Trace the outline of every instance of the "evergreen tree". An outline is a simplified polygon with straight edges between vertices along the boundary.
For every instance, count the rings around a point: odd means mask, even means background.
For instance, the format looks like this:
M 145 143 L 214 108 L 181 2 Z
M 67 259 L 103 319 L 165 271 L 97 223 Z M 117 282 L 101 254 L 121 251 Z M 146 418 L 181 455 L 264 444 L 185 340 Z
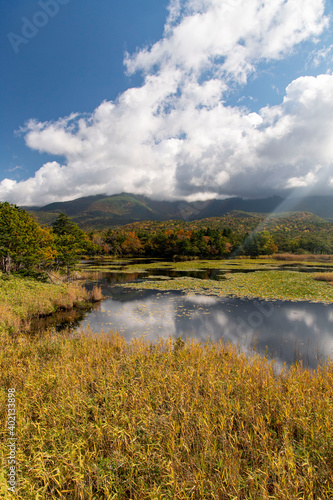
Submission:
M 278 248 L 275 244 L 273 238 L 270 233 L 266 231 L 261 232 L 257 233 L 251 235 L 246 238 L 242 245 L 242 249 L 245 254 L 254 257 L 261 255 L 271 255 L 276 252 Z
M 70 272 L 73 270 L 80 259 L 80 255 L 85 251 L 89 243 L 88 238 L 82 230 L 74 223 L 71 220 L 66 214 L 60 213 L 59 215 L 52 225 L 55 243 L 56 254 L 55 259 L 56 268 L 65 268 L 69 280 Z

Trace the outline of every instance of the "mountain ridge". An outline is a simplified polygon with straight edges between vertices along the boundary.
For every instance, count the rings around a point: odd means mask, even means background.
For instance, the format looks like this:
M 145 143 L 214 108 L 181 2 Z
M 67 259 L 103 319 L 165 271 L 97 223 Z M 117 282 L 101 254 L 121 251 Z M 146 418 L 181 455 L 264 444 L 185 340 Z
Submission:
M 40 207 L 23 207 L 28 211 L 33 214 L 40 223 L 51 224 L 61 211 L 68 216 L 83 229 L 103 229 L 109 227 L 115 227 L 142 221 L 156 221 L 179 220 L 193 221 L 213 217 L 220 217 L 234 211 L 268 214 L 290 212 L 309 212 L 328 220 L 333 220 L 333 196 L 310 196 L 303 198 L 285 199 L 278 196 L 256 199 L 246 199 L 235 197 L 224 199 L 213 199 L 205 201 L 189 202 L 183 200 L 167 201 L 151 199 L 145 196 L 128 193 L 122 193 L 108 196 L 103 194 L 83 197 L 64 202 L 56 202 Z

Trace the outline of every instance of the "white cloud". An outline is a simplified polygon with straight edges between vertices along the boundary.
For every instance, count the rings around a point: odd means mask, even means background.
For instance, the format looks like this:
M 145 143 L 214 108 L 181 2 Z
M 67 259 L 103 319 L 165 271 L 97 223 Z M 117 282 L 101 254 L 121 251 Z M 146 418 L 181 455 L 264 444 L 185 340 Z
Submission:
M 286 186 L 287 188 L 306 187 L 312 184 L 315 179 L 316 181 L 316 176 L 311 172 L 310 171 L 307 175 L 298 177 L 293 177 L 288 179 Z
M 126 60 L 128 72 L 142 70 L 148 73 L 156 65 L 162 69 L 166 67 L 181 67 L 184 71 L 197 73 L 208 68 L 220 75 L 225 74 L 244 82 L 248 74 L 254 70 L 254 63 L 261 59 L 278 59 L 292 51 L 296 45 L 310 37 L 318 36 L 329 21 L 324 16 L 324 2 L 320 0 L 271 0 L 267 1 L 255 0 L 229 0 L 223 2 L 219 0 L 199 1 L 189 0 L 185 2 L 185 14 L 180 22 L 171 28 L 169 23 L 166 36 L 152 47 L 140 51 L 132 57 L 128 56 Z M 179 18 L 181 10 L 179 3 L 173 3 L 172 18 Z
M 74 154 L 78 154 L 82 152 L 84 145 L 79 138 L 70 132 L 70 130 L 66 130 L 67 123 L 62 122 L 54 124 L 40 124 L 30 120 L 27 125 L 28 133 L 26 137 L 26 144 L 32 149 L 38 150 L 40 152 L 47 152 L 56 155 L 63 155 L 70 156 Z
M 317 183 L 318 187 L 329 184 L 329 172 L 333 162 L 333 75 L 298 78 L 287 87 L 283 102 L 277 106 L 263 108 L 259 113 L 248 112 L 247 108 L 226 106 L 225 99 L 233 84 L 244 84 L 259 62 L 277 60 L 293 52 L 302 41 L 317 38 L 328 24 L 324 11 L 324 0 L 225 0 L 189 0 L 185 1 L 171 0 L 164 38 L 152 46 L 125 58 L 128 72 L 143 71 L 145 79 L 141 88 L 129 88 L 114 102 L 103 102 L 89 117 L 73 115 L 55 122 L 41 123 L 31 120 L 25 128 L 26 145 L 35 150 L 65 157 L 65 163 L 49 162 L 39 169 L 33 178 L 21 182 L 5 179 L 0 184 L 0 197 L 21 204 L 43 204 L 90 194 L 128 192 L 141 193 L 158 198 L 189 197 L 206 197 L 210 194 L 256 196 Z
M 18 166 L 18 165 L 14 167 L 8 169 L 8 173 L 9 172 L 11 173 L 16 171 L 19 170 L 23 170 L 23 167 L 22 166 Z
M 330 46 L 321 48 L 310 53 L 309 57 L 308 58 L 308 65 L 312 64 L 316 67 L 324 63 L 328 64 L 331 68 L 332 67 L 333 59 L 333 45 L 330 45 Z

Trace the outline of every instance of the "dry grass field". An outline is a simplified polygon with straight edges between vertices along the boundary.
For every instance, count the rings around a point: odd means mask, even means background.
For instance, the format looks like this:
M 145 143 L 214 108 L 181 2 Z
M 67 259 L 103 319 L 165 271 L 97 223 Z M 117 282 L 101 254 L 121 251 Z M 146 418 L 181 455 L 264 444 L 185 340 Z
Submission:
M 304 369 L 299 364 L 277 374 L 267 359 L 257 356 L 248 358 L 231 345 L 217 344 L 200 345 L 189 342 L 167 340 L 153 346 L 138 339 L 128 344 L 118 334 L 104 333 L 97 338 L 85 332 L 75 338 L 65 334 L 46 333 L 34 339 L 22 335 L 14 339 L 3 332 L 0 358 L 1 400 L 1 421 L 6 422 L 6 400 L 8 388 L 15 388 L 17 411 L 17 431 L 18 491 L 13 497 L 6 493 L 5 473 L 8 450 L 6 446 L 6 427 L 2 426 L 1 464 L 3 498 L 90 500 L 94 499 L 171 500 L 233 499 L 276 500 L 304 499 L 321 500 L 333 498 L 333 364 L 326 364 L 313 371 Z

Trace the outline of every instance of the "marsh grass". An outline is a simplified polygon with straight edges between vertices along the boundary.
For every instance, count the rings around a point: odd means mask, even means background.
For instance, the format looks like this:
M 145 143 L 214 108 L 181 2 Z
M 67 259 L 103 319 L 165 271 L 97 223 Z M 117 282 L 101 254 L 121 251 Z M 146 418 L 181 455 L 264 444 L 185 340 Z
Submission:
M 314 279 L 320 281 L 324 281 L 328 282 L 333 283 L 333 272 L 326 272 L 324 273 L 317 273 L 313 275 Z
M 85 289 L 81 284 L 75 283 L 44 283 L 31 279 L 11 276 L 7 277 L 0 276 L 0 329 L 9 330 L 13 332 L 21 330 L 28 330 L 31 319 L 37 316 L 51 314 L 59 309 L 66 310 L 71 309 L 80 303 L 88 299 L 87 293 Z
M 95 339 L 87 332 L 76 339 L 48 333 L 34 340 L 22 335 L 14 342 L 10 336 L 3 336 L 0 356 L 1 402 L 1 419 L 5 422 L 5 398 L 8 387 L 15 387 L 16 393 L 18 440 L 17 447 L 19 490 L 15 498 L 22 500 L 49 499 L 89 500 L 94 499 L 170 499 L 174 500 L 231 499 L 276 500 L 333 498 L 333 367 L 331 363 L 320 366 L 316 371 L 304 370 L 300 364 L 284 370 L 277 376 L 268 360 L 255 355 L 250 360 L 233 345 L 215 344 L 202 345 L 189 342 L 165 340 L 154 346 L 137 339 L 128 344 L 118 334 L 106 333 Z M 7 450 L 4 441 L 1 447 L 2 471 L 5 467 Z M 3 483 L 3 498 L 9 498 Z
M 95 284 L 92 290 L 88 292 L 88 297 L 89 301 L 93 302 L 97 302 L 102 301 L 104 297 L 103 296 L 101 287 Z
M 311 261 L 332 263 L 333 261 L 333 255 L 310 254 L 300 254 L 300 255 L 288 253 L 285 253 L 281 254 L 273 254 L 272 258 L 279 261 L 289 261 L 300 262 Z

